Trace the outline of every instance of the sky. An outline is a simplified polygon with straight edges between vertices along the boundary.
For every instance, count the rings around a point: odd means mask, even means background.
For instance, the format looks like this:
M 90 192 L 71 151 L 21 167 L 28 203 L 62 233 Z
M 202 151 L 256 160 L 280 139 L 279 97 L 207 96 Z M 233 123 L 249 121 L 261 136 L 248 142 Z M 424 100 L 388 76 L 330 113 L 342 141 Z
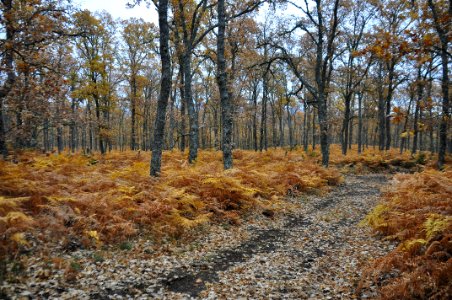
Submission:
M 131 2 L 131 0 L 76 0 L 75 3 L 79 5 L 82 9 L 87 9 L 91 11 L 100 11 L 105 10 L 111 14 L 115 18 L 127 19 L 132 17 L 144 19 L 146 21 L 156 23 L 158 22 L 157 13 L 153 4 L 149 8 L 143 3 L 131 9 L 127 8 L 126 7 L 127 2 Z

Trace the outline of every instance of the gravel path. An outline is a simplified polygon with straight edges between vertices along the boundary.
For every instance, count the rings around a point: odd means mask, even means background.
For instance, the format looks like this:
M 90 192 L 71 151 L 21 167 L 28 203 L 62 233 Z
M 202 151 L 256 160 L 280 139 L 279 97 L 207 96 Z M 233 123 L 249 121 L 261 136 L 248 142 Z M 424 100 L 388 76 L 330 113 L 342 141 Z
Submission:
M 379 189 L 388 181 L 385 175 L 350 176 L 343 184 L 325 196 L 310 196 L 288 200 L 300 205 L 297 211 L 272 220 L 263 216 L 245 226 L 227 228 L 213 227 L 209 229 L 210 233 L 190 244 L 177 247 L 170 247 L 163 252 L 144 239 L 138 242 L 134 251 L 108 254 L 103 261 L 93 261 L 93 252 L 84 250 L 71 253 L 65 259 L 76 259 L 81 269 L 74 282 L 68 282 L 63 270 L 58 271 L 52 270 L 44 277 L 41 273 L 45 263 L 38 258 L 27 260 L 22 280 L 2 283 L 0 296 L 15 298 L 17 296 L 68 299 L 72 298 L 87 299 L 154 298 L 163 299 L 328 299 L 374 298 L 376 294 L 372 287 L 355 296 L 355 290 L 362 268 L 368 264 L 369 260 L 385 254 L 394 246 L 371 235 L 367 228 L 362 228 L 357 225 L 378 201 Z

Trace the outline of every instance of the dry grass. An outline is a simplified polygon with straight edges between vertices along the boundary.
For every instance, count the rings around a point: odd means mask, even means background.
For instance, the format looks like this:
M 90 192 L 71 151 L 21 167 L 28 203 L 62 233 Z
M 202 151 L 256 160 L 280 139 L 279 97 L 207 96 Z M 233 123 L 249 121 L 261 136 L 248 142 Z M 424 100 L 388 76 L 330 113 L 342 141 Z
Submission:
M 201 151 L 195 166 L 189 166 L 186 161 L 186 155 L 177 151 L 164 153 L 162 177 L 158 179 L 148 177 L 150 155 L 146 153 L 126 152 L 113 152 L 103 157 L 65 154 L 61 155 L 43 155 L 28 152 L 20 155 L 17 163 L 0 161 L 0 230 L 1 234 L 0 251 L 1 255 L 17 253 L 47 242 L 59 242 L 65 245 L 74 240 L 87 247 L 108 243 L 116 243 L 140 234 L 151 234 L 156 237 L 170 236 L 181 237 L 188 231 L 206 223 L 219 222 L 240 223 L 242 216 L 256 209 L 274 209 L 282 204 L 285 195 L 319 190 L 339 183 L 342 179 L 336 170 L 322 168 L 299 152 L 289 153 L 283 150 L 273 150 L 262 153 L 238 150 L 234 154 L 235 169 L 222 171 L 221 152 Z
M 376 207 L 366 220 L 375 230 L 391 239 L 399 241 L 398 247 L 386 256 L 377 260 L 373 264 L 365 273 L 364 280 L 378 281 L 382 284 L 381 293 L 383 299 L 446 299 L 452 295 L 452 173 L 450 169 L 443 172 L 428 169 L 421 173 L 406 175 L 397 175 L 385 194 L 383 203 Z

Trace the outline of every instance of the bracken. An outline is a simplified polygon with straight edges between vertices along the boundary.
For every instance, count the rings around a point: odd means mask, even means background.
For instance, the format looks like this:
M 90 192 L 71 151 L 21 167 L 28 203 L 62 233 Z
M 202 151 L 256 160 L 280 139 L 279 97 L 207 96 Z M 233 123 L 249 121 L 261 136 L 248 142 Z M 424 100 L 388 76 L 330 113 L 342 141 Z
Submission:
M 112 152 L 104 156 L 97 155 L 85 156 L 80 154 L 42 155 L 32 152 L 24 153 L 17 157 L 18 163 L 0 161 L 0 231 L 2 238 L 0 245 L 0 255 L 15 254 L 28 244 L 27 237 L 40 244 L 59 241 L 63 246 L 75 240 L 87 247 L 104 243 L 119 243 L 141 233 L 150 234 L 157 238 L 167 236 L 179 237 L 209 222 L 225 222 L 239 225 L 241 217 L 254 210 L 274 209 L 283 205 L 285 195 L 321 190 L 341 182 L 341 174 L 335 170 L 322 168 L 312 159 L 306 159 L 302 152 L 289 153 L 281 148 L 261 153 L 239 150 L 234 152 L 234 170 L 222 171 L 221 152 L 213 151 L 200 151 L 198 160 L 193 166 L 186 162 L 186 153 L 175 151 L 164 152 L 161 178 L 149 178 L 149 154 L 136 152 Z
M 441 172 L 433 169 L 428 169 L 423 172 L 407 175 L 396 175 L 393 181 L 384 195 L 384 200 L 382 204 L 376 207 L 366 220 L 375 230 L 399 242 L 399 246 L 387 255 L 377 260 L 365 271 L 361 283 L 361 287 L 372 282 L 377 282 L 381 287 L 381 299 L 449 299 L 452 295 L 452 171 Z

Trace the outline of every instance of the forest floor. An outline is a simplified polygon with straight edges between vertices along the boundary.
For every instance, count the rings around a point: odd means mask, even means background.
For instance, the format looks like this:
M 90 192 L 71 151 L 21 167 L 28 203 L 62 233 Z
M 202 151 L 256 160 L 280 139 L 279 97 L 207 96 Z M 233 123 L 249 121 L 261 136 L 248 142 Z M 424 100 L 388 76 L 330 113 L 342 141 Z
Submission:
M 394 244 L 375 236 L 368 227 L 358 225 L 378 202 L 381 188 L 387 183 L 389 176 L 381 174 L 345 175 L 345 182 L 326 194 L 306 195 L 286 199 L 297 208 L 268 215 L 253 215 L 240 226 L 212 225 L 203 229 L 204 233 L 190 242 L 177 244 L 171 243 L 157 247 L 144 236 L 114 251 L 78 250 L 63 255 L 62 259 L 72 261 L 71 266 L 75 271 L 72 279 L 67 270 L 50 268 L 59 261 L 46 261 L 36 257 L 27 257 L 26 269 L 19 272 L 14 280 L 6 281 L 0 287 L 0 298 L 4 298 L 113 299 L 129 298 L 184 299 L 196 298 L 203 299 L 345 299 L 376 297 L 376 288 L 371 286 L 357 292 L 361 273 L 371 260 L 386 254 L 394 248 Z

